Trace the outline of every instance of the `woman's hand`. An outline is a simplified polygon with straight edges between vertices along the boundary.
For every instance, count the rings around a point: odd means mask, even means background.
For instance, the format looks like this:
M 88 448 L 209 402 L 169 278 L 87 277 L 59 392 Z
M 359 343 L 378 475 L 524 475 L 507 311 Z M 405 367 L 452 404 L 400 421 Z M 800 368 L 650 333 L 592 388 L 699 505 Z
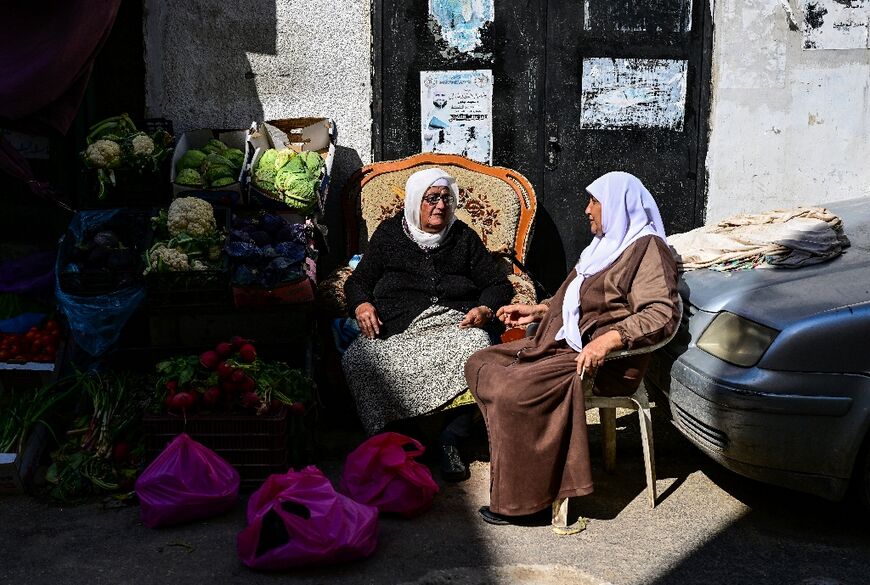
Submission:
M 622 338 L 617 330 L 611 330 L 592 340 L 584 346 L 575 359 L 577 366 L 577 374 L 583 378 L 587 376 L 594 376 L 597 370 L 604 362 L 607 354 L 623 347 Z
M 489 307 L 483 306 L 478 306 L 470 310 L 459 325 L 459 328 L 466 329 L 464 328 L 476 327 L 480 328 L 485 326 L 492 318 L 493 314 Z
M 548 306 L 543 304 L 532 305 L 516 304 L 500 307 L 496 314 L 497 318 L 507 327 L 513 327 L 540 321 L 544 316 L 548 310 Z
M 371 303 L 365 302 L 357 306 L 355 310 L 355 317 L 362 333 L 367 338 L 372 339 L 379 335 L 382 323 L 377 314 L 375 307 Z

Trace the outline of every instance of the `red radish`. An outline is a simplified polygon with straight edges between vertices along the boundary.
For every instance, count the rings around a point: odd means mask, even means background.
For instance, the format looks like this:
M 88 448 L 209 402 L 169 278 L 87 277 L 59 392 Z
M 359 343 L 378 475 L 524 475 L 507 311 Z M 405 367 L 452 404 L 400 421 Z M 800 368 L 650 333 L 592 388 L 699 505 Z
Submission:
M 112 454 L 114 461 L 120 463 L 128 460 L 130 448 L 128 443 L 121 441 L 114 445 L 113 449 Z
M 167 409 L 171 409 L 172 407 L 174 398 L 176 394 L 172 391 L 168 392 L 164 400 L 164 404 Z
M 219 379 L 228 379 L 232 375 L 233 369 L 230 365 L 223 361 L 218 364 L 217 371 Z
M 172 407 L 177 410 L 185 411 L 193 407 L 195 400 L 192 394 L 186 391 L 183 391 L 176 394 L 172 399 Z
M 242 361 L 246 363 L 251 363 L 255 361 L 257 356 L 256 350 L 254 346 L 249 343 L 246 343 L 239 348 L 239 354 Z
M 301 402 L 295 402 L 290 406 L 290 410 L 292 414 L 302 416 L 305 412 L 305 405 Z
M 230 341 L 234 349 L 237 350 L 241 348 L 245 344 L 249 342 L 249 340 L 244 338 L 240 336 L 233 336 Z
M 233 352 L 234 348 L 232 344 L 227 342 L 221 342 L 215 347 L 215 351 L 221 359 L 225 359 L 229 357 Z
M 220 390 L 224 393 L 228 395 L 232 395 L 238 392 L 238 389 L 235 383 L 230 380 L 225 380 L 220 382 Z
M 212 407 L 216 406 L 219 402 L 221 398 L 221 390 L 217 387 L 210 387 L 203 395 L 203 400 L 204 404 L 208 407 Z
M 232 372 L 231 379 L 233 382 L 240 383 L 245 379 L 246 375 L 244 371 L 240 369 L 236 369 Z
M 254 392 L 245 392 L 241 397 L 241 403 L 244 408 L 257 408 L 261 403 L 259 396 Z
M 178 383 L 176 380 L 170 380 L 166 382 L 165 387 L 170 393 L 174 393 L 177 391 Z
M 220 361 L 220 358 L 216 351 L 209 351 L 203 352 L 200 356 L 200 364 L 208 370 L 212 370 L 216 369 Z
M 245 393 L 254 391 L 256 387 L 255 381 L 249 376 L 245 376 L 239 383 L 239 388 L 240 386 L 241 391 Z

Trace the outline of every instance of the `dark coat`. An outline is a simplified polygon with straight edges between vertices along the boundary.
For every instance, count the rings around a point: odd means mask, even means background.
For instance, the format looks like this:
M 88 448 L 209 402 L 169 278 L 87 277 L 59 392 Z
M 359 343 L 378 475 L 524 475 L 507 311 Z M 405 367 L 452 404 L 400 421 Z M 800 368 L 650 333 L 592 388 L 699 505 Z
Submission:
M 476 233 L 459 219 L 455 221 L 440 246 L 430 251 L 424 251 L 405 234 L 402 224 L 403 213 L 399 213 L 380 224 L 370 239 L 366 253 L 345 284 L 348 310 L 353 315 L 357 306 L 366 301 L 373 304 L 382 323 L 381 336 L 385 338 L 404 331 L 414 319 L 430 306 L 437 304 L 465 313 L 474 307 L 484 305 L 494 311 L 511 301 L 513 289 L 506 277 L 506 271 L 497 264 Z

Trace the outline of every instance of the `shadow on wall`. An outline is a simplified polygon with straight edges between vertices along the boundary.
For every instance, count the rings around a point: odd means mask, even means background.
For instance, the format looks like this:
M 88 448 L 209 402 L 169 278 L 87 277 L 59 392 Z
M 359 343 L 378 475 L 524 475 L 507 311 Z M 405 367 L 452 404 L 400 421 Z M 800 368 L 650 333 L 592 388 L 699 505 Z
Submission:
M 534 231 L 528 252 L 526 265 L 531 274 L 546 288 L 546 292 L 538 290 L 538 297 L 543 298 L 555 294 L 565 277 L 565 267 L 566 259 L 564 245 L 552 217 L 539 199 L 539 203 L 536 213 Z
M 215 0 L 205 1 L 185 6 L 150 1 L 147 6 L 146 31 L 147 57 L 150 74 L 148 110 L 173 120 L 177 133 L 198 128 L 242 129 L 248 127 L 253 120 L 263 120 L 264 110 L 260 95 L 270 93 L 257 85 L 257 76 L 249 54 L 277 55 L 277 21 L 275 0 L 254 0 L 245 3 L 243 11 L 236 4 Z

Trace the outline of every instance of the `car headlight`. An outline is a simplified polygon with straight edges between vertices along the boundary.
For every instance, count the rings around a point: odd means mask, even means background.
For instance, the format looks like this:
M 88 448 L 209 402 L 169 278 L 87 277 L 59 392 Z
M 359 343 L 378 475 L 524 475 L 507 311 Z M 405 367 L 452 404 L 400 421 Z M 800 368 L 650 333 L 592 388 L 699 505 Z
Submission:
M 696 345 L 701 349 L 725 361 L 738 366 L 749 367 L 753 366 L 757 363 L 779 333 L 775 330 L 728 312 L 720 312 L 701 335 Z

